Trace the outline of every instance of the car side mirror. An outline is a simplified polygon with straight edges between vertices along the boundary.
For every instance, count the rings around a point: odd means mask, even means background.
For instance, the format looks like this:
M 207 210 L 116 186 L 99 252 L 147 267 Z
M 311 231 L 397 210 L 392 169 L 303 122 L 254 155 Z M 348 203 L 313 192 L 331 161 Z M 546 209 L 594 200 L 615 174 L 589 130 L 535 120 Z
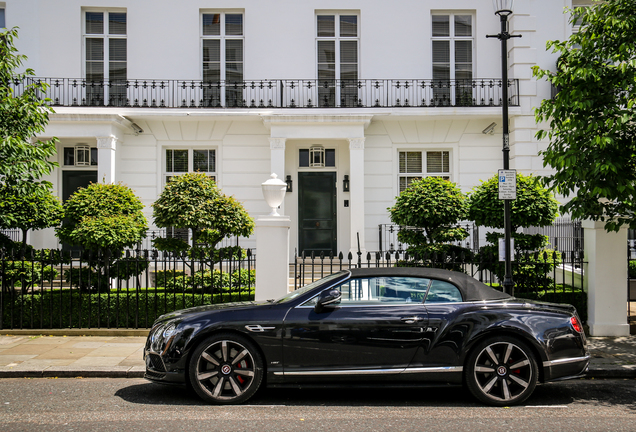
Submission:
M 341 292 L 336 289 L 331 289 L 324 291 L 319 295 L 315 308 L 316 313 L 320 313 L 326 310 L 335 309 L 340 302 L 341 298 Z

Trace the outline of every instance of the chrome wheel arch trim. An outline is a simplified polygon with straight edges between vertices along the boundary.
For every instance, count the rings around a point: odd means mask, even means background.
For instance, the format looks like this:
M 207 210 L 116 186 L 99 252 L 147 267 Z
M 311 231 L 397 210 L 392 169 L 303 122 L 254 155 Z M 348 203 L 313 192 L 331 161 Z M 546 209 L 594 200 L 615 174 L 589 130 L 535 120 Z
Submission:
M 328 376 L 351 375 L 393 375 L 405 373 L 446 373 L 448 372 L 463 373 L 463 366 L 448 366 L 446 367 L 425 367 L 403 368 L 377 369 L 338 370 L 324 371 L 310 371 L 274 372 L 274 375 L 281 376 Z

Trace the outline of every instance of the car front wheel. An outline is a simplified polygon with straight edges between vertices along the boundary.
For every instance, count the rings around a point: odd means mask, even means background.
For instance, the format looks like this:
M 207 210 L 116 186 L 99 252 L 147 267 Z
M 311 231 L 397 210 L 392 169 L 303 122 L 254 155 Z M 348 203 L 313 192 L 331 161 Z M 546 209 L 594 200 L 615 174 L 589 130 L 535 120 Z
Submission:
M 208 338 L 198 345 L 190 359 L 189 368 L 189 378 L 191 386 L 201 398 L 211 403 L 224 404 L 234 404 L 241 403 L 249 399 L 258 389 L 261 383 L 263 375 L 263 362 L 259 352 L 251 341 L 238 335 L 230 334 L 220 334 Z
M 486 404 L 498 406 L 506 406 L 520 403 L 527 399 L 535 389 L 538 377 L 538 365 L 532 352 L 526 344 L 514 338 L 508 337 L 496 337 L 487 339 L 476 346 L 471 352 L 468 358 L 465 378 L 468 388 L 475 397 Z

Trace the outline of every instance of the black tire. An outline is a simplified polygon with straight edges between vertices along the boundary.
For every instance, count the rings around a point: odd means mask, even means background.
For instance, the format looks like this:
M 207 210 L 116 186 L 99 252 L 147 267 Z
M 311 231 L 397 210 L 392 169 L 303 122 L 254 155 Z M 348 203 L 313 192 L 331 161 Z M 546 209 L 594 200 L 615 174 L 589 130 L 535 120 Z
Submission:
M 468 388 L 475 397 L 484 403 L 495 406 L 509 406 L 523 402 L 532 394 L 536 386 L 539 374 L 537 362 L 533 353 L 526 343 L 512 337 L 503 336 L 489 338 L 476 345 L 468 357 L 465 370 L 465 381 Z
M 194 351 L 189 362 L 189 382 L 196 393 L 207 402 L 218 404 L 238 404 L 246 401 L 258 390 L 263 378 L 263 360 L 255 345 L 247 338 L 234 334 L 222 333 L 210 337 L 201 342 Z

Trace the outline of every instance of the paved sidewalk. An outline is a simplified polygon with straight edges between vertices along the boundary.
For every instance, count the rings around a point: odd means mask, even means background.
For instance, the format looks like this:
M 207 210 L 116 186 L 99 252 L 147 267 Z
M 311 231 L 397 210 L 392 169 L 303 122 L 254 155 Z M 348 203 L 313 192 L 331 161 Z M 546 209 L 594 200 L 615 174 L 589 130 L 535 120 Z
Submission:
M 142 358 L 145 339 L 148 330 L 44 330 L 41 334 L 36 331 L 14 331 L 10 335 L 0 331 L 0 378 L 17 377 L 100 377 L 122 378 L 143 377 L 145 366 Z M 600 337 L 588 338 L 588 344 L 592 356 L 588 378 L 636 378 L 636 335 L 624 337 Z M 80 336 L 83 332 L 91 335 Z

